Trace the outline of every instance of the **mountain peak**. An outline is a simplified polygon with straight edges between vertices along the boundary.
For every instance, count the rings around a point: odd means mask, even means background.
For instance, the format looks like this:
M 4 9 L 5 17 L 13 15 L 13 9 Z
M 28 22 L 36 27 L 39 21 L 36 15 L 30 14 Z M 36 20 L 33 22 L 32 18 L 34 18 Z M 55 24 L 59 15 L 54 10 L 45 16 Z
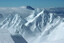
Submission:
M 36 10 L 30 6 L 27 6 L 26 8 L 32 10 Z
M 35 10 L 33 7 L 29 6 L 21 6 L 21 8 L 25 8 L 31 10 Z

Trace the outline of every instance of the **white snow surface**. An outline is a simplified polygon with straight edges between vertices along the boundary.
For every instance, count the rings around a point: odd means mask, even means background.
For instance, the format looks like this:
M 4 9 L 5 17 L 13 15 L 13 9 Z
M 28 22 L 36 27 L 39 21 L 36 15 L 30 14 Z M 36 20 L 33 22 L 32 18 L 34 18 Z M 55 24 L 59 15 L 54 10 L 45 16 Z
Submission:
M 14 43 L 13 39 L 12 39 L 11 35 L 8 30 L 4 29 L 0 29 L 0 43 Z

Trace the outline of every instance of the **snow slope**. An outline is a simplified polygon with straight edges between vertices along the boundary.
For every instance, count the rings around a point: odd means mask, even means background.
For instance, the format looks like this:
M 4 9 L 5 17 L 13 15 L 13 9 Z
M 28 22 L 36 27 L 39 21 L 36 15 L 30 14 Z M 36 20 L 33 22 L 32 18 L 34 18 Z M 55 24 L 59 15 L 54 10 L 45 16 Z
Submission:
M 12 39 L 11 35 L 8 30 L 4 29 L 0 29 L 0 43 L 14 43 L 13 39 Z

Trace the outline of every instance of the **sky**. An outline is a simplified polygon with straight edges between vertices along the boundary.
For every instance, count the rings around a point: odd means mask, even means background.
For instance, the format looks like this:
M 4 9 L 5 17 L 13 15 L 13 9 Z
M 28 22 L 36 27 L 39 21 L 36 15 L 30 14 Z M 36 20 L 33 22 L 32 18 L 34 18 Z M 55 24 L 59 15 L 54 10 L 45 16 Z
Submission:
M 44 8 L 57 7 L 64 7 L 64 0 L 0 0 L 0 7 L 14 7 L 27 6 L 31 6 L 37 8 Z

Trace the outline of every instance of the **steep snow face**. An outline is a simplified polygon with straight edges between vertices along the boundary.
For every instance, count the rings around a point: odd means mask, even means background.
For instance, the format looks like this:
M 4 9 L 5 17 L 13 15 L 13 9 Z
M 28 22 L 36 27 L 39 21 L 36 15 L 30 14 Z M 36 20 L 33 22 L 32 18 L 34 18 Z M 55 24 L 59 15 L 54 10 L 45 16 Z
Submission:
M 16 35 L 20 35 L 21 36 L 29 43 L 48 43 L 46 42 L 52 43 L 52 42 L 56 43 L 56 41 L 60 40 L 58 41 L 63 42 L 64 38 L 63 35 L 64 37 L 64 35 L 60 33 L 63 33 L 64 23 L 64 12 L 60 12 L 64 10 L 59 11 L 61 10 L 57 9 L 59 8 L 55 9 L 50 8 L 52 9 L 41 9 L 37 8 L 33 10 L 32 11 L 33 8 L 29 6 L 28 5 L 28 10 L 27 7 L 21 8 L 23 7 L 15 8 L 9 8 L 7 9 L 9 10 L 5 11 L 7 8 L 6 9 L 2 9 L 1 8 L 0 13 L 3 14 L 3 18 L 4 17 L 2 22 L 0 24 L 0 28 L 2 29 L 6 29 L 10 32 L 12 36 Z
M 44 41 L 49 41 L 51 39 L 47 40 L 48 37 L 52 39 L 54 39 L 48 36 L 50 34 L 53 34 L 51 32 L 55 33 L 53 31 L 57 28 L 62 27 L 63 28 L 62 26 L 58 26 L 61 25 L 61 23 L 63 23 L 63 19 L 64 19 L 64 17 L 63 16 L 64 14 L 63 13 L 58 13 L 58 12 L 50 12 L 44 9 L 43 11 L 44 13 L 40 14 L 42 11 L 39 13 L 38 14 L 35 14 L 32 16 L 30 15 L 30 17 L 27 17 L 28 18 L 28 22 L 26 24 L 27 27 L 29 27 L 29 28 L 32 32 L 31 34 L 33 33 L 33 36 L 30 37 L 30 39 L 28 40 L 29 41 L 29 43 L 32 42 L 32 43 L 35 43 L 36 42 L 36 43 L 43 43 Z M 53 40 L 54 42 L 56 41 L 55 39 Z M 58 37 L 53 35 L 51 36 Z M 31 17 L 33 18 L 30 20 Z M 57 32 L 57 34 L 59 33 Z M 50 42 L 51 43 L 52 41 Z M 37 15 L 35 16 L 35 15 Z M 60 34 L 59 35 L 60 36 Z M 62 39 L 62 38 L 60 40 Z M 30 39 L 32 39 L 30 40 Z M 33 42 L 33 41 L 35 41 Z M 38 41 L 40 41 L 38 42 Z M 40 15 L 39 15 L 40 14 Z M 61 28 L 60 28 L 61 29 Z M 27 39 L 27 38 L 26 38 Z M 61 41 L 60 42 L 61 42 Z M 46 43 L 47 43 L 47 42 Z
M 41 14 L 43 14 L 44 11 L 40 12 L 38 15 L 37 13 L 37 17 L 36 15 L 32 20 L 27 22 L 25 25 L 26 26 L 30 23 L 37 19 Z
M 17 14 L 14 15 L 10 14 L 9 15 L 0 25 L 1 28 L 4 29 L 2 28 L 8 29 L 10 33 L 14 34 L 16 31 L 18 27 L 18 32 L 20 28 L 21 30 L 21 26 L 27 21 L 23 19 L 22 18 L 22 17 Z

